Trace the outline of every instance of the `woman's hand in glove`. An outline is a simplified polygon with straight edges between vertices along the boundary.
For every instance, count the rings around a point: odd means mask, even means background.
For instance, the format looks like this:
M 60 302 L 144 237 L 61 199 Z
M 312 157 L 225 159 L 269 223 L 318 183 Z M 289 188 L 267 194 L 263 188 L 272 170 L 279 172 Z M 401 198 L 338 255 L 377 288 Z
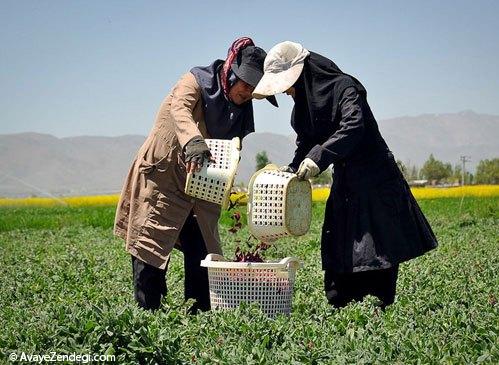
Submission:
M 288 165 L 284 165 L 284 166 L 279 167 L 279 171 L 284 172 L 292 173 L 296 173 L 296 169 Z
M 305 158 L 301 163 L 296 174 L 297 174 L 298 178 L 303 179 L 309 179 L 316 176 L 320 173 L 320 169 L 317 165 L 313 160 L 309 158 Z
M 201 136 L 197 136 L 188 141 L 184 148 L 185 152 L 186 171 L 189 173 L 199 172 L 203 165 L 206 160 L 215 161 L 215 160 L 212 156 L 210 151 L 204 140 Z

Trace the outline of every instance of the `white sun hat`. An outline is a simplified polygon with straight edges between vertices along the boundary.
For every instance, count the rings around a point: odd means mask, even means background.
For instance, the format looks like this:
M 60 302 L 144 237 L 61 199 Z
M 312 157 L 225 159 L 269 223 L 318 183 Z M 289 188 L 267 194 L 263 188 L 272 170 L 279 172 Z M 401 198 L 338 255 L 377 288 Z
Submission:
M 304 61 L 309 54 L 308 50 L 304 48 L 301 44 L 289 41 L 285 41 L 277 44 L 269 50 L 264 62 L 264 74 L 259 82 L 253 92 L 253 97 L 257 99 L 262 99 L 268 96 L 284 92 L 292 86 L 298 79 L 303 69 Z

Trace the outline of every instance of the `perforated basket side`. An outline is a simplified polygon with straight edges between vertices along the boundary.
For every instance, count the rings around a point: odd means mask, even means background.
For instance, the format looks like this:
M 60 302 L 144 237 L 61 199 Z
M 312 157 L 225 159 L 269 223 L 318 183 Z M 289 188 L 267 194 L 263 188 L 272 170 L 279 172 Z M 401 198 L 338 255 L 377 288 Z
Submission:
M 294 284 L 296 271 L 300 264 L 297 259 L 289 257 L 284 259 L 277 263 L 246 263 L 225 261 L 223 256 L 211 254 L 201 262 L 202 266 L 208 267 L 208 271 L 210 291 L 210 298 L 212 309 L 229 309 L 238 307 L 243 302 L 255 302 L 259 304 L 263 312 L 269 316 L 274 317 L 279 314 L 290 314 L 291 310 Z
M 279 171 L 275 169 L 266 168 L 255 173 L 250 181 L 249 190 L 250 199 L 248 205 L 248 223 L 250 232 L 256 237 L 262 240 L 274 240 L 289 235 L 285 222 L 285 207 L 286 203 L 285 196 L 287 182 L 295 175 L 288 173 Z
M 276 269 L 260 269 L 254 268 L 238 269 L 216 268 L 208 268 L 210 291 L 210 299 L 212 309 L 229 309 L 238 307 L 243 302 L 251 303 L 255 302 L 259 304 L 263 312 L 272 317 L 281 314 L 290 314 L 291 310 L 294 280 L 294 274 L 292 280 L 288 275 L 284 275 Z
M 215 161 L 210 161 L 203 166 L 200 172 L 194 173 L 188 173 L 186 181 L 185 191 L 188 195 L 215 203 L 226 207 L 237 169 L 239 158 L 240 141 L 238 137 L 231 140 L 209 139 L 205 140 Z
M 297 236 L 305 234 L 310 227 L 311 215 L 311 187 L 309 181 L 300 180 L 293 174 L 280 171 L 273 165 L 260 170 L 253 175 L 250 181 L 249 188 L 248 219 L 249 230 L 256 237 L 265 241 L 270 241 L 290 235 Z
M 227 181 L 224 179 L 220 179 L 209 177 L 194 173 L 195 174 L 189 174 L 188 179 L 186 183 L 186 193 L 191 196 L 196 197 L 208 201 L 221 205 L 224 203 L 225 193 L 227 189 Z

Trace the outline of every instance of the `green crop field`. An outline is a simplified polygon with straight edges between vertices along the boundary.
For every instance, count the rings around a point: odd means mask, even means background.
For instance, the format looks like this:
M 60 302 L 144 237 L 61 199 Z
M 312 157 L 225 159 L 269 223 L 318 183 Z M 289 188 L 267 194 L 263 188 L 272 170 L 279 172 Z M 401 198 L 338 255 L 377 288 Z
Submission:
M 375 298 L 368 297 L 363 303 L 353 303 L 339 311 L 328 306 L 323 295 L 319 243 L 324 204 L 315 205 L 312 227 L 307 236 L 279 241 L 267 251 L 266 259 L 280 259 L 287 256 L 298 256 L 305 264 L 297 273 L 292 315 L 271 320 L 265 317 L 255 305 L 243 306 L 233 311 L 203 313 L 194 317 L 186 314 L 187 305 L 183 303 L 183 271 L 181 254 L 174 252 L 168 275 L 169 294 L 160 310 L 152 313 L 137 309 L 133 299 L 130 257 L 125 253 L 122 241 L 112 236 L 114 206 L 70 208 L 0 208 L 0 362 L 7 363 L 10 352 L 41 354 L 48 352 L 114 354 L 118 363 L 136 364 L 256 364 L 431 363 L 436 364 L 499 363 L 499 198 L 438 199 L 421 201 L 422 207 L 438 236 L 440 247 L 429 254 L 401 265 L 396 303 L 383 312 L 378 309 Z M 237 239 L 244 239 L 248 232 L 245 228 L 235 236 L 228 232 L 230 217 L 226 213 L 220 223 L 226 257 L 233 257 Z

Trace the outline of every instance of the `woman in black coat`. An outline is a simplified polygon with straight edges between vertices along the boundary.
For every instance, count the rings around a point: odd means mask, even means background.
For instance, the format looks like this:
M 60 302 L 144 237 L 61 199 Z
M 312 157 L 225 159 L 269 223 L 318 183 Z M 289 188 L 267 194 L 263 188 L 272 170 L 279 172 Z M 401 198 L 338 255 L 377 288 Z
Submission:
M 299 44 L 291 42 L 282 42 L 271 48 L 265 60 L 264 75 L 254 91 L 253 96 L 259 98 L 284 92 L 293 97 L 295 103 L 291 119 L 291 125 L 297 134 L 295 155 L 292 162 L 281 169 L 307 179 L 315 176 L 332 164 L 334 168 L 332 190 L 327 202 L 321 240 L 322 266 L 324 272 L 324 288 L 328 302 L 337 307 L 342 307 L 352 300 L 362 300 L 366 294 L 376 295 L 382 302 L 383 307 L 394 302 L 399 263 L 421 255 L 437 246 L 436 238 L 412 194 L 380 132 L 376 121 L 367 102 L 366 91 L 362 84 L 355 78 L 342 72 L 331 60 L 305 49 Z

